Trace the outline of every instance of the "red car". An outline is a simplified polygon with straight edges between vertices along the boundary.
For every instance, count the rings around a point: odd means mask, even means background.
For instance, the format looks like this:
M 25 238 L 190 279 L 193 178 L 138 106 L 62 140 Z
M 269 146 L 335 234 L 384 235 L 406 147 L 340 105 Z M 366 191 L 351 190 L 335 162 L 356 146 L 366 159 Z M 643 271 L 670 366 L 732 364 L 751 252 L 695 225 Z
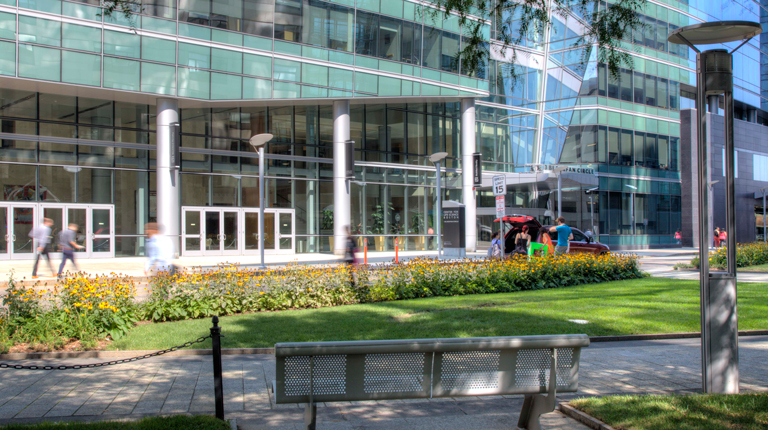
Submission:
M 531 236 L 533 242 L 541 242 L 540 234 L 543 232 L 548 232 L 552 226 L 542 226 L 535 218 L 524 215 L 512 215 L 503 217 L 503 220 L 509 229 L 506 234 L 504 243 L 505 253 L 509 254 L 513 252 L 515 247 L 514 240 L 515 236 L 519 233 L 524 225 L 528 225 L 528 232 Z M 586 235 L 579 229 L 572 227 L 573 240 L 570 241 L 570 252 L 577 252 L 590 253 L 595 255 L 599 255 L 611 252 L 608 246 L 598 242 L 592 237 Z M 557 243 L 557 233 L 549 232 L 551 238 L 553 243 Z M 497 223 L 501 220 L 497 219 L 493 222 Z

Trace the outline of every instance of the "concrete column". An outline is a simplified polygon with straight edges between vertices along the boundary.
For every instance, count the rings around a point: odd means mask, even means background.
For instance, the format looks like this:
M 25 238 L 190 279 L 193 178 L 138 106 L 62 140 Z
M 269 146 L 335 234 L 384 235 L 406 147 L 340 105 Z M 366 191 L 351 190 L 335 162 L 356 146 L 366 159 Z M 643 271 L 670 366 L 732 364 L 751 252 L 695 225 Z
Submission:
M 162 98 L 157 100 L 157 165 L 156 169 L 157 181 L 157 222 L 163 226 L 165 235 L 173 239 L 176 248 L 176 252 L 180 252 L 180 246 L 179 242 L 180 228 L 179 179 L 178 170 L 170 166 L 171 160 L 171 134 L 170 123 L 179 122 L 178 102 L 174 99 L 168 99 Z
M 748 109 L 747 114 L 747 119 L 749 122 L 756 123 L 757 121 L 757 110 L 755 109 Z
M 476 138 L 475 133 L 476 127 L 475 100 L 472 98 L 466 98 L 461 100 L 461 128 L 462 180 L 463 203 L 465 204 L 466 236 L 466 252 L 474 252 L 477 248 L 477 236 L 476 195 L 473 180 L 473 155 L 476 151 Z
M 334 241 L 333 250 L 335 255 L 343 255 L 345 250 L 346 228 L 351 224 L 350 203 L 350 184 L 345 175 L 346 159 L 345 142 L 350 139 L 350 104 L 348 100 L 341 100 L 333 102 L 333 155 L 334 159 L 333 168 L 334 198 Z

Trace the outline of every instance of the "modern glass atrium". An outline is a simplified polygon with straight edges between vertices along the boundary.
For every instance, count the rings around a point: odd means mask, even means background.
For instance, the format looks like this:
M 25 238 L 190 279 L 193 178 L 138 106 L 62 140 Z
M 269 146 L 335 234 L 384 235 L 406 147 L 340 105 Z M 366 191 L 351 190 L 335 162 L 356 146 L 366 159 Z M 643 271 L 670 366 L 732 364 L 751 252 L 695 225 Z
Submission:
M 622 47 L 633 53 L 633 63 L 613 77 L 597 59 L 597 49 L 577 45 L 586 21 L 574 11 L 552 15 L 552 27 L 502 54 L 497 39 L 504 24 L 517 32 L 520 16 L 494 16 L 483 20 L 492 58 L 479 70 L 469 70 L 456 56 L 466 41 L 458 17 L 437 15 L 429 2 L 400 0 L 144 0 L 128 18 L 121 14 L 105 17 L 97 1 L 0 0 L 0 226 L 0 259 L 31 258 L 33 250 L 27 234 L 44 216 L 53 218 L 56 228 L 77 221 L 85 246 L 82 257 L 123 257 L 144 255 L 144 224 L 155 220 L 165 223 L 185 256 L 258 254 L 259 160 L 248 139 L 259 133 L 274 134 L 266 149 L 264 246 L 267 253 L 329 253 L 340 246 L 340 229 L 348 226 L 359 239 L 367 238 L 370 252 L 393 249 L 396 238 L 401 250 L 433 250 L 438 175 L 428 156 L 439 151 L 448 153 L 442 169 L 442 198 L 467 205 L 467 250 L 483 249 L 497 225 L 490 177 L 504 174 L 508 184 L 506 214 L 528 214 L 549 225 L 560 212 L 570 225 L 590 231 L 613 248 L 672 246 L 681 222 L 681 185 L 680 110 L 693 108 L 695 56 L 686 49 L 666 43 L 668 31 L 698 22 L 733 19 L 760 21 L 767 8 L 751 0 L 649 1 L 643 13 L 644 25 Z M 745 121 L 768 101 L 760 86 L 764 47 L 755 39 L 735 53 L 735 98 Z M 334 166 L 344 161 L 339 140 L 354 140 L 355 178 L 346 181 L 334 174 Z M 167 165 L 171 124 L 180 123 L 181 161 L 178 169 Z M 471 159 L 474 152 L 481 153 L 483 186 L 472 184 Z M 554 175 L 556 165 L 570 168 Z

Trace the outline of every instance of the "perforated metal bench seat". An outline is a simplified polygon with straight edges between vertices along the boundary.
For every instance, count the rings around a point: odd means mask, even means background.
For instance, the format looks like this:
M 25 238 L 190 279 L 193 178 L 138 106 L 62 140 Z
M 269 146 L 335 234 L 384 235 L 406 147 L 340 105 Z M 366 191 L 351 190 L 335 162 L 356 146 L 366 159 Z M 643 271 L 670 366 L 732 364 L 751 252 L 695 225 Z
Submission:
M 299 343 L 281 343 L 275 345 L 276 367 L 276 380 L 273 387 L 276 403 L 308 403 L 305 413 L 306 429 L 315 429 L 316 402 L 400 399 L 517 394 L 526 395 L 518 426 L 530 430 L 539 429 L 539 415 L 555 410 L 555 392 L 577 392 L 579 363 L 581 348 L 590 346 L 588 335 L 574 335 L 398 340 Z

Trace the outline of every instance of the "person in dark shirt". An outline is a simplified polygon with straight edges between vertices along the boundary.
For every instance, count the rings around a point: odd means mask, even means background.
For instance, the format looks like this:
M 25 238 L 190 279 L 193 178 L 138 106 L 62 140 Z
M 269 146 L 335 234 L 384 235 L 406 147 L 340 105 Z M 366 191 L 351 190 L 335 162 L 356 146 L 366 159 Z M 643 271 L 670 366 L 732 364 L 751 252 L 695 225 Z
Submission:
M 64 268 L 68 259 L 70 260 L 75 267 L 76 271 L 80 271 L 75 261 L 74 254 L 74 249 L 83 249 L 84 247 L 77 244 L 76 241 L 76 236 L 78 228 L 78 225 L 74 223 L 70 223 L 67 229 L 64 229 L 60 232 L 58 242 L 60 248 L 63 254 L 63 258 L 58 273 L 58 277 L 62 277 Z

